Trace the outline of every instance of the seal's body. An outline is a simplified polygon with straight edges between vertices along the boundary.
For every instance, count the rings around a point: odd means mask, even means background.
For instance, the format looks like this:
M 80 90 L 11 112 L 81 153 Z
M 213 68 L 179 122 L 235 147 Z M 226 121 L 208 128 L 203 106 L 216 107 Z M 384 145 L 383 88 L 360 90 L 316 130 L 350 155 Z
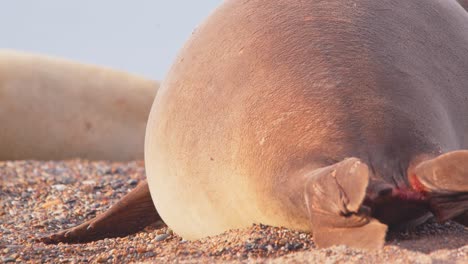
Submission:
M 411 190 L 406 172 L 411 162 L 423 155 L 434 156 L 457 149 L 468 148 L 468 15 L 455 1 L 369 1 L 315 1 L 299 2 L 277 1 L 228 1 L 197 30 L 180 54 L 178 60 L 163 83 L 154 105 L 147 130 L 146 159 L 148 178 L 156 207 L 166 223 L 183 237 L 198 238 L 257 222 L 300 229 L 310 229 L 310 221 L 304 201 L 305 176 L 315 169 L 332 165 L 348 157 L 356 157 L 373 169 L 371 179 L 389 183 L 399 190 Z M 425 213 L 421 212 L 410 217 L 418 218 Z
M 23 159 L 61 159 L 78 158 L 108 160 L 122 160 L 143 159 L 144 133 L 149 112 L 158 88 L 157 82 L 114 70 L 38 55 L 2 50 L 0 54 L 0 118 L 2 125 L 0 132 L 0 160 Z
M 468 10 L 468 0 L 457 0 L 462 7 L 466 10 Z
M 226 1 L 191 37 L 163 82 L 153 105 L 146 133 L 145 156 L 149 187 L 158 213 L 173 230 L 185 238 L 194 239 L 257 223 L 312 231 L 318 246 L 342 244 L 366 248 L 378 248 L 383 244 L 387 226 L 423 222 L 431 212 L 440 220 L 455 219 L 465 224 L 468 207 L 468 151 L 458 149 L 468 149 L 468 14 L 455 0 L 405 1 L 342 0 L 322 1 Z M 85 230 L 92 222 L 52 237 L 52 241 L 78 241 L 80 237 L 92 236 Z

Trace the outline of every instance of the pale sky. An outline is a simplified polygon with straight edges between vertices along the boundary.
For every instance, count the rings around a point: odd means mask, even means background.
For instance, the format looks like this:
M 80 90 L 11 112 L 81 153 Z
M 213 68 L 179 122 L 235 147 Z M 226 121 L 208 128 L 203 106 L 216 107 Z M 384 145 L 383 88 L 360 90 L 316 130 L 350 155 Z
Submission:
M 194 28 L 220 4 L 223 0 L 136 0 L 132 1 L 114 0 L 29 0 L 0 0 L 0 48 L 5 48 L 58 56 L 83 62 L 107 66 L 143 75 L 150 78 L 159 80 L 163 78 L 176 55 L 178 51 L 190 35 Z

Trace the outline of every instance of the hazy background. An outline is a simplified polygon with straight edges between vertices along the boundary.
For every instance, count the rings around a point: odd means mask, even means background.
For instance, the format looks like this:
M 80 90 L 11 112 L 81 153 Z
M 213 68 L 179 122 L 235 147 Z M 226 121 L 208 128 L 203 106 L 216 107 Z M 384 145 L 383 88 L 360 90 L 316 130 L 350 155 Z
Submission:
M 53 0 L 28 1 L 24 0 L 9 1 L 4 0 L 0 2 L 0 48 L 4 48 L 48 54 L 85 62 L 108 66 L 127 71 L 140 74 L 153 79 L 162 79 L 182 45 L 194 29 L 222 0 L 200 0 L 196 1 L 178 0 L 137 0 L 133 1 L 113 0 L 79 0 L 75 1 Z

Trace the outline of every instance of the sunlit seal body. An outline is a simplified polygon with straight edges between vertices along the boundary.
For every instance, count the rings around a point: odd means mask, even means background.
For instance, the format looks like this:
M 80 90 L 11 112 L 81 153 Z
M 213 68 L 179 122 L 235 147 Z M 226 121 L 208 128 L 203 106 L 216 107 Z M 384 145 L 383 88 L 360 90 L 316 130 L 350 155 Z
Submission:
M 352 239 L 360 240 L 358 233 L 366 233 L 366 226 L 375 231 L 376 241 L 383 241 L 384 228 L 364 217 L 360 211 L 366 189 L 379 195 L 394 195 L 392 202 L 370 196 L 371 216 L 387 224 L 397 224 L 419 219 L 431 210 L 429 203 L 418 189 L 410 184 L 408 171 L 413 163 L 451 151 L 468 148 L 468 15 L 456 1 L 364 1 L 226 1 L 191 37 L 168 74 L 155 101 L 147 128 L 145 157 L 150 188 L 155 205 L 163 220 L 177 233 L 186 238 L 194 239 L 257 223 L 288 227 L 301 230 L 322 231 L 320 226 L 342 228 L 355 226 Z M 462 191 L 468 191 L 468 159 L 461 169 L 465 174 Z M 332 175 L 329 183 L 312 183 L 325 173 Z M 339 187 L 326 185 L 342 177 Z M 347 242 L 346 234 L 335 234 L 330 230 L 330 236 L 343 236 L 343 243 Z M 460 203 L 462 213 L 467 205 L 466 196 Z M 316 234 L 317 239 L 327 246 L 328 242 Z M 327 172 L 321 170 L 328 166 L 336 166 Z M 336 213 L 336 221 L 328 216 Z
M 257 223 L 311 231 L 318 247 L 342 244 L 364 248 L 381 248 L 388 227 L 421 223 L 432 213 L 441 221 L 452 219 L 468 225 L 468 150 L 468 101 L 468 14 L 456 0 L 401 1 L 345 0 L 317 1 L 233 1 L 226 1 L 196 30 L 180 53 L 161 86 L 152 108 L 146 132 L 145 158 L 148 180 L 104 214 L 81 225 L 45 238 L 46 242 L 79 242 L 131 233 L 127 227 L 144 226 L 141 219 L 162 220 L 177 233 L 187 239 L 194 239 Z M 149 190 L 157 210 L 149 210 Z
M 7 50 L 0 50 L 0 120 L 2 124 L 0 131 L 0 160 L 27 159 L 61 159 L 78 158 L 108 160 L 126 160 L 143 159 L 144 137 L 147 118 L 158 87 L 158 83 L 138 76 L 106 68 L 82 64 L 50 57 Z

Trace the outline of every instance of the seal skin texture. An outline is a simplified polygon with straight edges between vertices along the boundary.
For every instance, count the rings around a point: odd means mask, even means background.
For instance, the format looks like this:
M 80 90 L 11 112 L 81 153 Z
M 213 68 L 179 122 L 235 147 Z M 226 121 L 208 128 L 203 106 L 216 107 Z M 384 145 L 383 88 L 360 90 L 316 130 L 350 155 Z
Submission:
M 468 148 L 468 72 L 468 15 L 456 1 L 370 1 L 269 1 L 253 0 L 249 1 L 226 1 L 192 34 L 163 82 L 152 108 L 146 134 L 145 156 L 149 185 L 155 206 L 163 220 L 177 233 L 188 239 L 194 239 L 257 223 L 312 231 L 319 246 L 342 244 L 366 248 L 379 248 L 383 243 L 387 227 L 421 222 L 432 212 L 441 220 L 463 216 L 467 209 L 468 175 L 468 151 L 454 151 Z M 456 181 L 458 188 L 430 185 L 419 177 L 447 182 Z M 416 168 L 424 160 L 429 168 L 420 176 Z M 433 160 L 444 152 L 451 165 Z M 441 167 L 436 178 L 432 173 L 435 165 Z
M 152 221 L 162 220 L 177 233 L 187 239 L 195 239 L 259 223 L 312 232 L 317 246 L 324 247 L 340 244 L 369 249 L 381 249 L 388 228 L 408 228 L 422 223 L 433 215 L 440 221 L 452 220 L 468 225 L 468 41 L 468 14 L 456 0 L 396 1 L 357 0 L 303 1 L 263 0 L 239 1 L 226 1 L 193 33 L 162 83 L 154 102 L 146 129 L 145 160 L 148 182 L 142 184 L 104 214 L 81 225 L 42 239 L 46 243 L 79 242 L 131 233 Z M 149 205 L 150 192 L 157 211 Z
M 156 81 L 149 80 L 135 75 L 103 67 L 88 65 L 57 58 L 8 50 L 0 50 L 0 118 L 2 125 L 0 132 L 0 160 L 31 159 L 47 160 L 80 158 L 98 160 L 128 160 L 143 159 L 145 130 L 148 116 L 159 85 Z

